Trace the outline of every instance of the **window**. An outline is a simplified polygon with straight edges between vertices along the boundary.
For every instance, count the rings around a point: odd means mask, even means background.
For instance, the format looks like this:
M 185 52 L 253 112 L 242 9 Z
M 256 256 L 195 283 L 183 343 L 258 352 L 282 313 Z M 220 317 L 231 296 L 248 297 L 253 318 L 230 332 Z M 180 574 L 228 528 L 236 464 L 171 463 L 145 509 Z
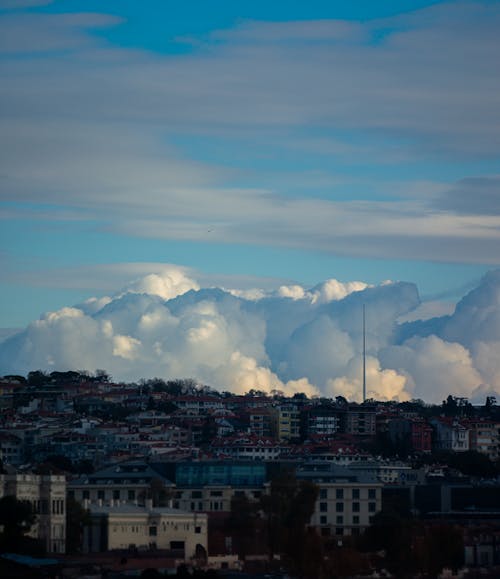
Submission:
M 341 525 L 345 522 L 344 521 L 343 515 L 337 515 L 336 518 L 336 524 Z
M 84 490 L 82 495 L 83 497 L 83 499 L 88 499 L 90 498 L 90 494 L 88 490 Z
M 149 529 L 149 536 L 157 536 L 157 527 L 155 526 L 150 526 Z
M 321 516 L 320 517 L 320 525 L 326 525 L 327 523 L 327 516 L 323 515 Z
M 131 501 L 135 500 L 135 490 L 128 490 L 128 500 Z
M 371 499 L 375 499 L 376 497 L 376 489 L 369 489 L 368 492 L 368 498 Z
M 101 500 L 104 500 L 105 496 L 104 490 L 98 490 L 97 494 L 97 498 Z
M 210 496 L 215 497 L 222 497 L 223 495 L 222 491 L 211 491 L 210 494 Z
M 359 524 L 360 519 L 359 516 L 355 515 L 353 517 L 353 524 Z
M 352 511 L 355 512 L 359 512 L 360 510 L 360 503 L 358 502 L 353 502 L 352 505 Z
M 120 498 L 120 490 L 113 490 L 113 499 L 115 500 L 119 500 Z
M 201 534 L 201 526 L 196 526 L 195 529 L 195 533 L 197 534 Z
M 319 496 L 320 499 L 327 499 L 328 495 L 328 490 L 326 489 L 320 489 Z
M 320 512 L 327 512 L 328 508 L 328 504 L 325 502 L 321 502 L 319 506 L 320 506 Z
M 337 527 L 335 530 L 335 534 L 339 536 L 342 536 L 344 533 L 344 528 L 342 527 Z
M 344 490 L 342 489 L 336 489 L 336 498 L 339 499 L 343 499 L 344 497 Z
M 343 512 L 344 510 L 344 504 L 340 502 L 337 502 L 336 505 L 336 512 Z
M 359 499 L 360 497 L 360 489 L 354 488 L 356 489 L 352 489 L 352 498 L 355 499 Z
M 192 491 L 191 496 L 192 498 L 196 498 L 197 499 L 202 498 L 202 492 L 200 491 Z
M 368 508 L 369 512 L 375 512 L 376 510 L 376 503 L 374 502 L 369 502 L 368 504 Z

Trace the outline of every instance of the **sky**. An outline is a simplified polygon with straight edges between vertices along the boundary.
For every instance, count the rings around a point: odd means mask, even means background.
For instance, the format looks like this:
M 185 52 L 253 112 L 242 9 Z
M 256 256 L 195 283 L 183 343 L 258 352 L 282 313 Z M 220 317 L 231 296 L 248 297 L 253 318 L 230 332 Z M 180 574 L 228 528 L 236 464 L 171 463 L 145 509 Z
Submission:
M 500 264 L 500 58 L 500 2 L 442 2 L 418 0 L 309 2 L 118 0 L 0 0 L 0 329 L 0 339 L 46 315 L 95 297 L 112 296 L 146 276 L 183 272 L 201 288 L 276 291 L 281 287 L 301 287 L 305 292 L 329 279 L 378 286 L 387 280 L 415 283 L 421 300 L 436 312 L 445 314 Z

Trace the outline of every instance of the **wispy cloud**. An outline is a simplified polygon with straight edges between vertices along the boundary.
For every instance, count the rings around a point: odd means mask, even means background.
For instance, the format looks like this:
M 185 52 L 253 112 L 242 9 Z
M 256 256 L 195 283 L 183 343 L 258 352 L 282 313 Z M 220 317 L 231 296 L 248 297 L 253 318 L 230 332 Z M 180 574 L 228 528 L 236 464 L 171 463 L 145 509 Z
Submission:
M 95 28 L 120 24 L 117 17 L 97 14 L 8 14 L 0 19 L 2 85 L 0 95 L 2 139 L 0 145 L 1 199 L 11 202 L 57 204 L 69 212 L 82 209 L 105 230 L 144 237 L 226 243 L 261 244 L 332 252 L 341 255 L 497 263 L 500 220 L 495 207 L 497 178 L 487 174 L 455 183 L 410 182 L 387 186 L 391 201 L 380 201 L 377 194 L 343 202 L 330 198 L 314 198 L 311 172 L 283 168 L 278 180 L 266 182 L 265 173 L 194 160 L 170 144 L 178 134 L 226 135 L 229 153 L 234 135 L 251 150 L 254 131 L 278 135 L 272 153 L 278 157 L 291 148 L 281 144 L 294 129 L 333 131 L 326 141 L 310 139 L 308 146 L 355 158 L 359 151 L 339 135 L 349 132 L 379 136 L 389 143 L 394 136 L 410 143 L 404 154 L 418 147 L 420 160 L 438 154 L 457 161 L 468 155 L 488 159 L 500 152 L 500 115 L 496 97 L 499 93 L 500 6 L 489 3 L 453 3 L 386 20 L 361 23 L 322 21 L 275 23 L 245 21 L 233 29 L 215 33 L 186 55 L 165 55 L 115 48 L 91 33 Z M 341 181 L 333 168 L 323 185 L 332 189 Z M 442 187 L 449 192 L 440 196 L 436 191 Z

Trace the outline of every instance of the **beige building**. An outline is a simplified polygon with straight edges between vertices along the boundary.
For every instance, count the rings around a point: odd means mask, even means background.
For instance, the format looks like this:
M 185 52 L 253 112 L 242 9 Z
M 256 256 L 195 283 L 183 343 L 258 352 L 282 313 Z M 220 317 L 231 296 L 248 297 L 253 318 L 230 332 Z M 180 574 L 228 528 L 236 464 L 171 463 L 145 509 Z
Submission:
M 278 438 L 280 441 L 287 440 L 295 440 L 300 438 L 300 410 L 295 406 L 291 404 L 286 405 L 282 405 L 278 407 Z
M 346 535 L 352 535 L 359 534 L 371 524 L 372 518 L 381 508 L 381 484 L 365 484 L 357 482 L 316 482 L 319 488 L 319 495 L 315 505 L 315 510 L 311 520 L 311 525 L 318 528 L 323 536 L 334 535 L 340 537 Z
M 89 552 L 101 552 L 111 550 L 148 549 L 162 549 L 177 551 L 180 557 L 186 561 L 207 553 L 207 515 L 202 513 L 192 513 L 170 508 L 153 508 L 149 500 L 145 506 L 141 506 L 126 504 L 101 506 L 97 505 L 86 505 L 90 509 L 92 524 L 84 530 L 84 551 Z
M 28 501 L 32 506 L 33 511 L 36 516 L 36 521 L 29 534 L 31 537 L 40 539 L 44 541 L 48 552 L 55 553 L 64 553 L 66 548 L 66 476 L 54 475 L 41 475 L 13 473 L 13 474 L 0 474 L 0 497 L 7 496 L 14 496 L 19 500 Z

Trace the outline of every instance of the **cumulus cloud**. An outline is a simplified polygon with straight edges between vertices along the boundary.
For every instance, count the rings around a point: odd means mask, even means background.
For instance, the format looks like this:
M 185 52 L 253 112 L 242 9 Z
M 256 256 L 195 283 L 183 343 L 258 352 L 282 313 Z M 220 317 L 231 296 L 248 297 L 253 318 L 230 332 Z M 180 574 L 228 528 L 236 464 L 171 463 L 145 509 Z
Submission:
M 161 272 L 144 276 L 110 297 L 92 298 L 79 305 L 44 314 L 22 331 L 0 343 L 0 373 L 25 373 L 34 369 L 54 370 L 106 368 L 116 379 L 132 381 L 144 377 L 192 377 L 219 389 L 240 392 L 256 389 L 267 391 L 281 390 L 289 394 L 301 391 L 309 395 L 343 396 L 360 401 L 362 394 L 362 310 L 366 310 L 366 380 L 368 397 L 383 400 L 419 398 L 437 403 L 451 394 L 479 399 L 483 394 L 500 393 L 500 365 L 496 355 L 499 346 L 500 272 L 492 272 L 458 303 L 454 311 L 440 318 L 421 319 L 421 305 L 416 287 L 411 283 L 393 282 L 372 286 L 360 282 L 342 283 L 332 279 L 312 288 L 295 285 L 254 293 L 250 296 L 217 288 L 204 288 L 182 268 L 168 266 Z M 417 321 L 401 322 L 415 317 Z
M 124 293 L 142 293 L 159 296 L 166 300 L 169 300 L 190 290 L 195 290 L 199 289 L 197 282 L 187 277 L 182 269 L 177 267 L 165 269 L 160 274 L 150 274 L 133 282 L 126 287 Z
M 366 397 L 378 400 L 393 400 L 402 401 L 409 400 L 411 396 L 407 389 L 408 378 L 392 369 L 381 369 L 379 361 L 375 358 L 370 356 L 366 360 Z M 359 358 L 350 360 L 347 366 L 348 374 L 328 381 L 328 388 L 333 396 L 342 396 L 349 400 L 361 402 L 363 389 L 362 366 L 362 361 Z

